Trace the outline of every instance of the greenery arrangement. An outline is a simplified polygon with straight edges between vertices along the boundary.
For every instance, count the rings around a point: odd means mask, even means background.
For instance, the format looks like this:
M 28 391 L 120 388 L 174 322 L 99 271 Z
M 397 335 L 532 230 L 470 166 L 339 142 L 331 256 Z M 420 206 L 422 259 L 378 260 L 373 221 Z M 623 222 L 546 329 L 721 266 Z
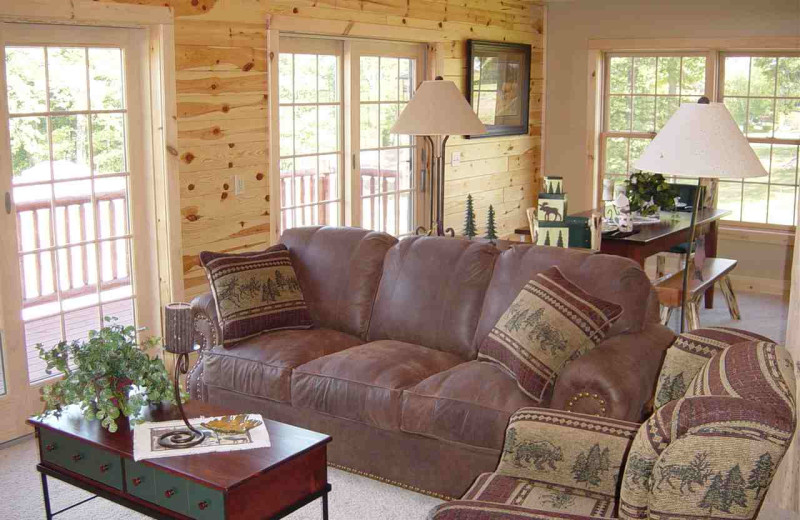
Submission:
M 73 404 L 80 406 L 87 420 L 100 420 L 102 426 L 113 433 L 119 428 L 116 421 L 121 415 L 129 418 L 132 424 L 143 421 L 138 416 L 141 409 L 147 402 L 167 401 L 175 404 L 174 387 L 161 358 L 149 358 L 144 349 L 159 345 L 160 340 L 156 338 L 148 340 L 140 347 L 136 342 L 135 327 L 118 325 L 115 318 L 107 318 L 107 325 L 97 331 L 90 331 L 88 341 L 59 342 L 52 350 L 46 350 L 41 344 L 37 345 L 38 354 L 47 364 L 46 370 L 49 375 L 55 370 L 65 374 L 59 382 L 42 387 L 42 396 L 45 403 L 45 414 L 52 413 L 58 415 L 63 407 Z
M 633 213 L 637 211 L 644 216 L 654 215 L 661 210 L 671 210 L 675 204 L 675 199 L 678 195 L 677 189 L 665 181 L 664 175 L 641 172 L 633 172 L 626 182 L 626 194 L 630 203 L 630 209 Z
M 465 221 L 464 226 L 463 235 L 468 237 L 470 239 L 474 238 L 477 234 L 477 231 L 475 221 L 475 216 L 473 200 L 471 194 L 468 194 L 466 202 Z
M 495 212 L 492 205 L 490 205 L 488 211 L 488 215 L 486 233 L 485 238 L 489 240 L 492 243 L 499 238 L 498 237 L 496 229 L 495 218 Z

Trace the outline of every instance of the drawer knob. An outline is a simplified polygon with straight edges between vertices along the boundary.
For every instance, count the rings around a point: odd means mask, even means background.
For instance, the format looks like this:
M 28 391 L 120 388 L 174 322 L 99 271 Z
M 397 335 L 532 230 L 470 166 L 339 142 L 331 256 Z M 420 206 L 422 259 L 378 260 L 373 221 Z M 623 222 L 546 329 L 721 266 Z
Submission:
M 170 498 L 175 494 L 175 490 L 173 489 L 167 489 L 164 494 L 166 498 Z
M 142 478 L 138 477 L 136 477 L 132 479 L 132 484 L 135 486 L 139 486 L 142 482 Z
M 99 467 L 101 473 L 105 473 L 106 472 L 110 469 L 110 465 L 108 464 L 104 464 Z
M 200 510 L 204 510 L 209 507 L 209 503 L 205 500 L 198 503 L 198 507 Z
M 56 450 L 57 447 L 56 444 L 52 443 L 45 445 L 45 449 L 47 452 L 51 452 L 55 450 Z
M 83 456 L 80 454 L 76 454 L 72 456 L 72 458 L 73 462 L 77 462 L 83 459 Z

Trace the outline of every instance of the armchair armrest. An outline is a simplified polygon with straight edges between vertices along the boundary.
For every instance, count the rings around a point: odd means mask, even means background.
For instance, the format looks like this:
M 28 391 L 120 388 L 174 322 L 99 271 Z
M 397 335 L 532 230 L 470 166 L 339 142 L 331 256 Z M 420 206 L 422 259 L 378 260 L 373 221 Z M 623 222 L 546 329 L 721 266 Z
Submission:
M 186 379 L 187 390 L 191 399 L 207 400 L 207 390 L 203 382 L 204 353 L 220 343 L 222 338 L 217 315 L 215 303 L 211 293 L 206 293 L 193 299 L 191 303 L 194 321 L 195 333 L 195 338 L 200 348 L 196 361 Z
M 613 502 L 617 491 L 617 483 L 622 474 L 627 452 L 639 428 L 639 424 L 631 422 L 544 408 L 523 408 L 514 413 L 509 422 L 504 446 L 496 473 L 579 490 L 596 495 L 607 497 Z
M 649 404 L 653 396 L 659 370 L 666 350 L 674 340 L 675 334 L 668 328 L 656 323 L 649 323 L 639 332 L 615 335 L 605 340 L 594 349 L 567 365 L 558 377 L 550 407 L 564 410 L 638 422 L 651 410 Z

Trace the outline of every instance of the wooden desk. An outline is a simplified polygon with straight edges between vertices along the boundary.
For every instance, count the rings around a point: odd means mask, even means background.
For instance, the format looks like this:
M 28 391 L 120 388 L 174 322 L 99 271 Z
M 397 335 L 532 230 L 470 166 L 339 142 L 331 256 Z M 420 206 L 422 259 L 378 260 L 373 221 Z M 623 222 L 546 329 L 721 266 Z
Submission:
M 685 212 L 662 212 L 660 223 L 636 227 L 637 233 L 626 238 L 611 238 L 603 237 L 601 244 L 601 252 L 630 258 L 638 263 L 644 268 L 645 261 L 648 257 L 661 252 L 665 252 L 673 247 L 688 241 L 690 236 L 691 213 Z M 727 210 L 707 208 L 699 211 L 697 219 L 697 236 L 705 235 L 705 253 L 708 258 L 717 257 L 718 227 L 721 219 L 731 213 Z M 706 292 L 705 299 L 706 308 L 713 308 L 713 287 Z M 514 233 L 523 236 L 530 236 L 529 228 L 517 228 Z M 575 214 L 575 216 L 591 217 L 594 211 L 589 211 Z M 677 214 L 677 219 L 672 218 Z

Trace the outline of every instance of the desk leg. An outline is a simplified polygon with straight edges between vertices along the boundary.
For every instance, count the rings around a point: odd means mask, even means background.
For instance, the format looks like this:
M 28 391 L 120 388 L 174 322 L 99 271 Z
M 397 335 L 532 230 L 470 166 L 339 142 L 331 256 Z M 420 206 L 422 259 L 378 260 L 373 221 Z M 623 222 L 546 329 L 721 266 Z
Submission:
M 48 488 L 47 477 L 44 473 L 40 473 L 42 486 L 43 498 L 45 508 L 46 520 L 52 520 L 53 516 L 52 514 L 50 501 Z
M 716 258 L 717 256 L 718 237 L 719 221 L 715 221 L 710 224 L 708 233 L 706 234 L 705 241 L 705 252 L 706 258 Z M 713 309 L 714 301 L 714 285 L 712 284 L 705 294 L 705 309 Z
M 329 520 L 329 513 L 328 496 L 328 492 L 326 492 L 322 497 L 322 512 L 323 520 Z

